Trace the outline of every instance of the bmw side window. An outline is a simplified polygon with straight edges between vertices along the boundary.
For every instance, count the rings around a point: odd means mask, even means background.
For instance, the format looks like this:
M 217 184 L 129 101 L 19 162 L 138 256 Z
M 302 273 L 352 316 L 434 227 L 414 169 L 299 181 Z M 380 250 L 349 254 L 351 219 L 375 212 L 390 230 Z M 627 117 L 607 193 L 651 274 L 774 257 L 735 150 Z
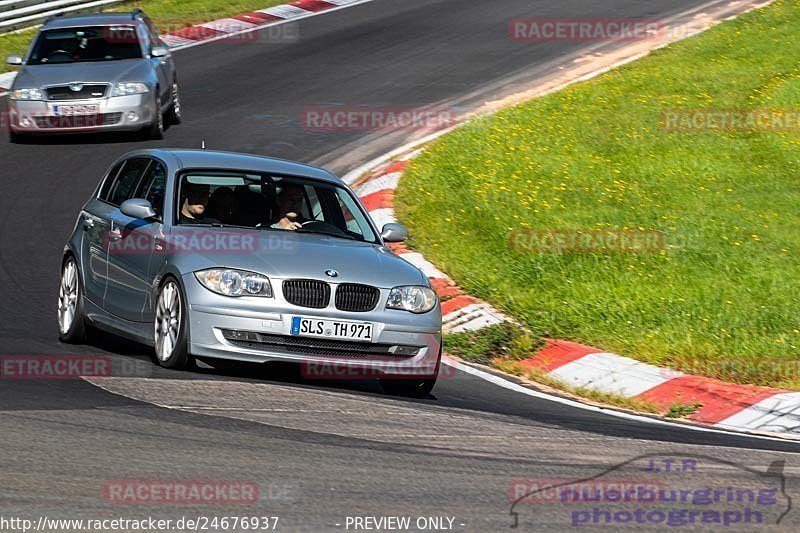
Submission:
M 113 166 L 106 176 L 99 193 L 98 198 L 105 201 L 108 201 L 110 191 L 115 182 L 116 178 L 125 162 L 123 161 Z
M 136 189 L 150 162 L 148 158 L 134 158 L 126 161 L 124 166 L 113 182 L 105 200 L 113 205 L 117 206 L 121 205 L 124 201 L 132 197 Z
M 160 161 L 154 161 L 149 168 L 140 188 L 140 192 L 137 193 L 137 197 L 141 197 L 149 201 L 156 212 L 159 218 L 162 217 L 163 213 L 166 185 L 167 172 L 165 166 Z

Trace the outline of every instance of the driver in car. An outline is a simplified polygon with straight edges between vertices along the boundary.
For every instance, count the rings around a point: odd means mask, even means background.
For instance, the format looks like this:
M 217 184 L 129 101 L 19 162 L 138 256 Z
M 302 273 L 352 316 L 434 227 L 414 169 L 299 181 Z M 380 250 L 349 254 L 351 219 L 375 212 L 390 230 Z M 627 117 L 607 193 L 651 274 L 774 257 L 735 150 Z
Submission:
M 304 197 L 303 187 L 299 185 L 287 183 L 281 185 L 281 191 L 277 199 L 277 211 L 279 220 L 270 227 L 277 229 L 282 229 L 291 231 L 295 231 L 301 228 L 302 224 L 297 220 L 299 216 L 298 212 Z

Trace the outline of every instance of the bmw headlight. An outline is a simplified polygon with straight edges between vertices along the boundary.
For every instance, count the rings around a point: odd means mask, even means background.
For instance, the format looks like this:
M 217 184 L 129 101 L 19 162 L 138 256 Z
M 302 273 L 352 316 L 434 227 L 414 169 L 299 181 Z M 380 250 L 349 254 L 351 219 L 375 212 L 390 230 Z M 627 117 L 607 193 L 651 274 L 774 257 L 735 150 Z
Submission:
M 196 272 L 195 276 L 202 285 L 213 292 L 223 295 L 234 297 L 249 296 L 272 297 L 273 293 L 269 279 L 263 275 L 251 272 L 232 269 L 210 269 Z
M 25 89 L 20 89 L 14 90 L 11 94 L 11 98 L 15 100 L 25 100 L 32 101 L 43 100 L 43 93 L 40 89 L 36 88 L 29 88 Z
M 387 303 L 387 309 L 394 309 L 403 310 L 418 314 L 425 313 L 433 309 L 437 302 L 437 295 L 432 289 L 422 286 L 402 286 L 393 288 L 390 292 Z
M 149 89 L 147 85 L 143 83 L 117 83 L 114 87 L 112 92 L 112 96 L 124 96 L 148 93 Z

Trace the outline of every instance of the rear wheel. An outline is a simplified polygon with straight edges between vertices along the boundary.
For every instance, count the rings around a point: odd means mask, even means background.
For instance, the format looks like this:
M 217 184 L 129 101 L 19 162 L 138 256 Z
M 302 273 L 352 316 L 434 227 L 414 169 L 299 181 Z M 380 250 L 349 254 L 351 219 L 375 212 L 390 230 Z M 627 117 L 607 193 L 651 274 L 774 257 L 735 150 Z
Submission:
M 69 257 L 63 264 L 59 293 L 58 308 L 59 339 L 63 342 L 70 343 L 82 343 L 86 338 L 86 328 L 80 279 L 77 263 L 73 257 Z
M 181 123 L 182 117 L 182 111 L 181 107 L 179 86 L 177 80 L 173 82 L 171 89 L 171 104 L 167 116 L 167 122 L 171 125 L 177 125 Z
M 162 286 L 157 297 L 154 324 L 155 353 L 158 364 L 166 368 L 177 369 L 185 369 L 191 366 L 192 360 L 188 353 L 187 338 L 187 325 L 186 309 L 181 288 L 173 278 L 168 278 Z

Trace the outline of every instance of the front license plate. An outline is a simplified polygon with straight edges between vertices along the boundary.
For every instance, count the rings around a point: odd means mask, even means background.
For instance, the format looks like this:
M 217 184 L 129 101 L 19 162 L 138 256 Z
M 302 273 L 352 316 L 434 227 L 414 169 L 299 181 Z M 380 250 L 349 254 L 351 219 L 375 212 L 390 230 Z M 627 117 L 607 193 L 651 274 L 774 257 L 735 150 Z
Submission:
M 65 116 L 88 115 L 94 115 L 98 113 L 99 109 L 98 105 L 57 105 L 53 106 L 53 112 L 54 116 Z
M 371 342 L 373 335 L 373 324 L 369 323 L 364 323 L 319 319 L 295 316 L 292 320 L 291 335 L 308 337 L 325 338 L 366 342 Z

